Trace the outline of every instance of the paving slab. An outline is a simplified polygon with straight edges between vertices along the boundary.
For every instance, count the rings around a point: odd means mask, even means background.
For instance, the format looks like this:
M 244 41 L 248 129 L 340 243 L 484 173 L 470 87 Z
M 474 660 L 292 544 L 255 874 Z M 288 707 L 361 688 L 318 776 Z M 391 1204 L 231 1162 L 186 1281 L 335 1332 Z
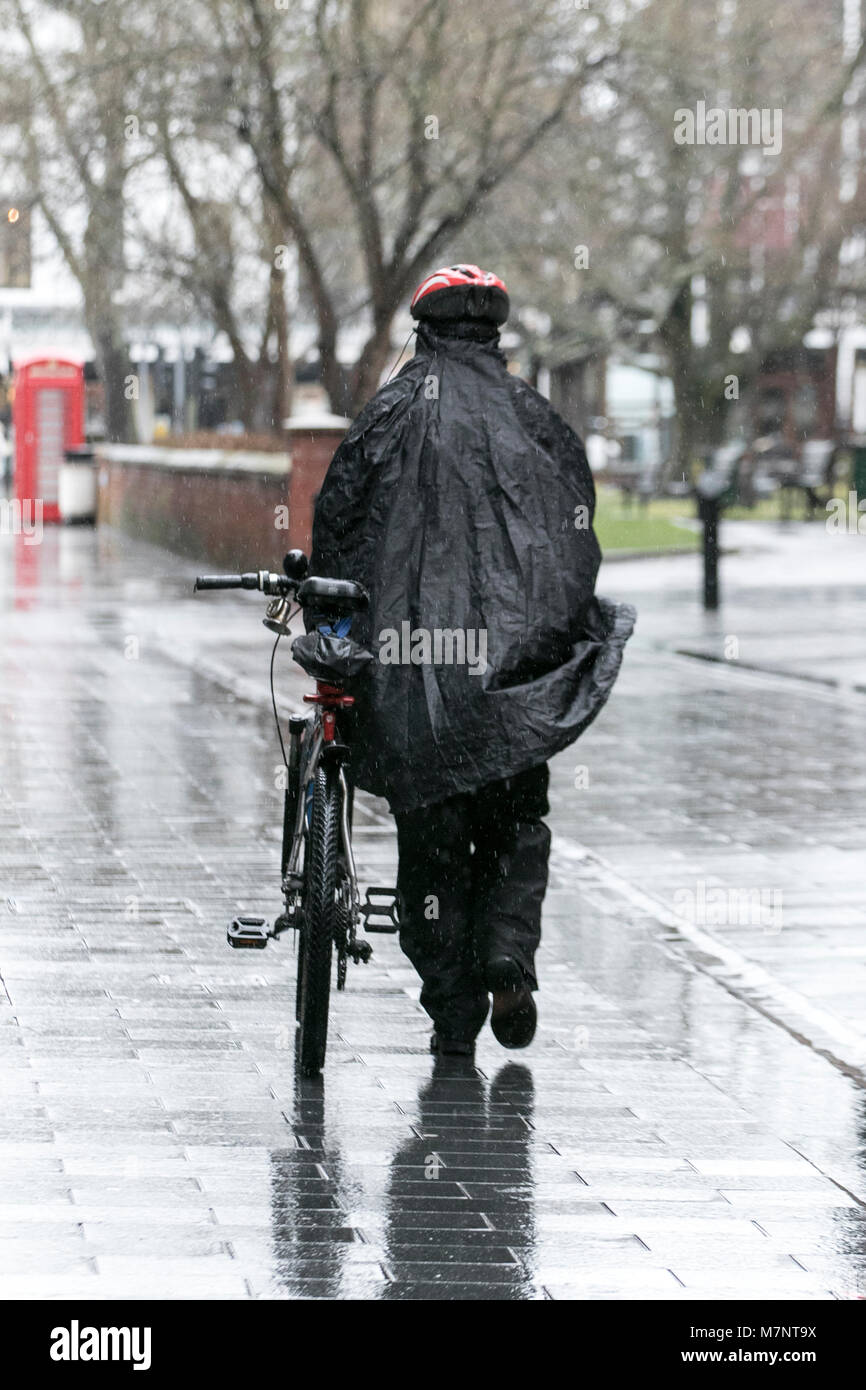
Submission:
M 435 1300 L 853 1298 L 865 1296 L 866 887 L 862 870 L 866 770 L 860 664 L 866 656 L 862 551 L 806 533 L 772 533 L 725 559 L 725 610 L 709 619 L 699 611 L 694 557 L 605 567 L 602 588 L 637 603 L 641 616 L 614 699 L 582 741 L 552 762 L 552 870 L 539 963 L 541 1024 L 532 1048 L 511 1056 L 484 1030 L 474 1065 L 433 1062 L 416 979 L 393 938 L 376 938 L 374 958 L 332 1002 L 331 1045 L 323 1082 L 298 1082 L 293 1067 L 294 952 L 286 941 L 255 958 L 226 950 L 223 927 L 238 910 L 276 911 L 280 824 L 279 762 L 265 684 L 271 643 L 250 597 L 193 598 L 190 562 L 108 532 L 52 528 L 24 566 L 17 537 L 0 537 L 0 702 L 4 731 L 0 752 L 0 1297 Z M 365 881 L 388 881 L 397 861 L 393 825 L 382 802 L 359 795 L 356 846 Z M 279 708 L 299 708 L 306 679 L 280 654 Z M 729 637 L 739 637 L 740 666 L 724 655 Z M 822 668 L 838 681 L 833 687 L 806 678 Z

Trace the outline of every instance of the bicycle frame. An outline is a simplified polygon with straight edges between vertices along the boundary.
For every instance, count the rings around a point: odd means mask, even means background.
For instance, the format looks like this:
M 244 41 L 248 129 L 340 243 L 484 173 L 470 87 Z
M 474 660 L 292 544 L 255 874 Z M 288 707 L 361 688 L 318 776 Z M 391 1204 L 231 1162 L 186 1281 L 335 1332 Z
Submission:
M 360 907 L 360 893 L 352 845 L 349 812 L 351 797 L 344 762 L 348 754 L 348 748 L 336 740 L 336 710 L 352 707 L 354 698 L 346 696 L 341 689 L 317 681 L 317 693 L 303 698 L 319 707 L 311 718 L 291 730 L 290 737 L 288 797 L 294 799 L 291 842 L 287 853 L 284 845 L 283 889 L 287 905 L 302 890 L 301 865 L 307 816 L 307 800 L 306 791 L 323 756 L 338 763 L 341 795 L 341 840 L 345 869 L 350 883 L 352 920 L 353 928 L 357 925 Z
M 290 715 L 281 858 L 281 886 L 284 908 L 270 928 L 264 917 L 237 916 L 226 929 L 230 947 L 262 949 L 288 929 L 299 931 L 298 974 L 296 1008 L 301 1064 L 309 1075 L 317 1074 L 325 1059 L 331 955 L 336 948 L 338 991 L 345 987 L 347 962 L 367 963 L 373 947 L 357 935 L 361 925 L 365 933 L 396 933 L 399 929 L 399 894 L 395 888 L 368 887 L 362 903 L 352 842 L 352 816 L 354 789 L 347 771 L 350 749 L 338 736 L 337 715 L 352 708 L 356 700 L 339 686 L 318 679 L 315 694 L 306 694 L 303 701 L 316 707 L 311 716 Z M 299 550 L 285 556 L 283 575 L 262 570 L 243 574 L 200 576 L 195 581 L 195 590 L 243 589 L 260 591 L 273 598 L 263 623 L 279 637 L 291 635 L 292 601 L 315 610 L 327 623 L 365 607 L 370 599 L 364 587 L 353 581 L 307 576 L 307 559 Z M 272 683 L 272 704 L 285 756 Z M 275 645 L 271 659 L 272 681 Z

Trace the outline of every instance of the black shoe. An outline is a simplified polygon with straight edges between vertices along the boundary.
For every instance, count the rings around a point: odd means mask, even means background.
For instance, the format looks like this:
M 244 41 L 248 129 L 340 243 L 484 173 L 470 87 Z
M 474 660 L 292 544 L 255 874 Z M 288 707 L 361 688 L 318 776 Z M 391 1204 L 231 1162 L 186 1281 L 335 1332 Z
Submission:
M 519 965 L 510 957 L 498 957 L 489 962 L 485 972 L 485 983 L 493 996 L 491 1027 L 495 1037 L 505 1047 L 515 1049 L 526 1047 L 533 1041 L 537 1024 L 537 1011 L 532 992 Z
M 473 1058 L 475 1051 L 475 1043 L 453 1039 L 434 1031 L 430 1040 L 430 1052 L 439 1055 Z

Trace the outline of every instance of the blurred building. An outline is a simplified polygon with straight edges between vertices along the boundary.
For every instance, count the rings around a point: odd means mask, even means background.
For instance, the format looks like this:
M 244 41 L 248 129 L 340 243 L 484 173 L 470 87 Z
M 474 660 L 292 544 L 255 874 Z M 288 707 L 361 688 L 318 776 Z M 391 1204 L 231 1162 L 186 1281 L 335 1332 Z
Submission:
M 554 345 L 544 356 L 544 366 L 538 375 L 538 387 L 585 442 L 592 469 L 636 490 L 652 485 L 672 451 L 675 411 L 672 383 L 664 374 L 662 361 L 648 354 L 635 362 L 627 361 L 600 347 L 590 348 L 565 341 Z
M 55 354 L 85 362 L 92 354 L 90 338 L 84 327 L 78 286 L 68 271 L 38 209 L 19 208 L 7 201 L 0 201 L 0 374 L 9 375 L 13 359 Z

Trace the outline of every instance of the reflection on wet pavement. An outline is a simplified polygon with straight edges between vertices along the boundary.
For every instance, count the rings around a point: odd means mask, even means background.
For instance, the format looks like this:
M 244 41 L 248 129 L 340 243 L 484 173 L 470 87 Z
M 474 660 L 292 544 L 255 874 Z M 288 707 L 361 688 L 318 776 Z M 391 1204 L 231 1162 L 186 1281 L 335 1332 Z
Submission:
M 744 996 L 644 900 L 623 895 L 609 864 L 662 899 L 678 881 L 669 848 L 679 818 L 680 882 L 711 871 L 736 814 L 741 782 L 717 751 L 723 700 L 738 700 L 741 755 L 765 769 L 769 721 L 759 696 L 720 696 L 710 667 L 685 693 L 665 653 L 638 648 L 608 714 L 582 741 L 580 760 L 593 768 L 588 797 L 575 799 L 573 750 L 555 761 L 552 827 L 560 847 L 545 912 L 540 1035 L 528 1052 L 510 1058 L 485 1030 L 474 1065 L 432 1061 L 414 975 L 392 938 L 377 938 L 371 966 L 351 968 L 347 992 L 334 998 L 328 1064 L 323 1082 L 297 1082 L 293 1068 L 294 953 L 285 941 L 263 953 L 229 953 L 223 926 L 238 909 L 273 914 L 279 854 L 278 756 L 265 700 L 269 644 L 255 601 L 230 598 L 206 609 L 189 595 L 189 563 L 109 536 L 51 529 L 34 555 L 0 551 L 0 714 L 0 977 L 0 1296 L 431 1299 L 853 1297 L 866 1291 L 866 1092 L 856 1066 L 849 1075 Z M 863 964 L 851 921 L 802 919 L 788 938 L 736 941 L 781 977 L 812 949 L 832 1003 Z M 356 844 L 368 881 L 389 882 L 396 848 L 382 803 L 359 798 Z M 708 803 L 683 795 L 672 754 L 685 727 L 685 757 L 697 766 L 703 741 Z M 792 819 L 783 799 L 773 807 L 758 851 L 771 863 Z M 261 706 L 242 701 L 219 676 L 220 660 L 261 688 Z M 660 759 L 652 767 L 635 753 L 648 726 Z M 843 875 L 835 907 L 861 911 Z M 863 752 L 850 751 L 852 782 L 863 775 Z M 848 952 L 834 959 L 835 930 L 845 930 Z M 289 694 L 305 687 L 284 662 Z

